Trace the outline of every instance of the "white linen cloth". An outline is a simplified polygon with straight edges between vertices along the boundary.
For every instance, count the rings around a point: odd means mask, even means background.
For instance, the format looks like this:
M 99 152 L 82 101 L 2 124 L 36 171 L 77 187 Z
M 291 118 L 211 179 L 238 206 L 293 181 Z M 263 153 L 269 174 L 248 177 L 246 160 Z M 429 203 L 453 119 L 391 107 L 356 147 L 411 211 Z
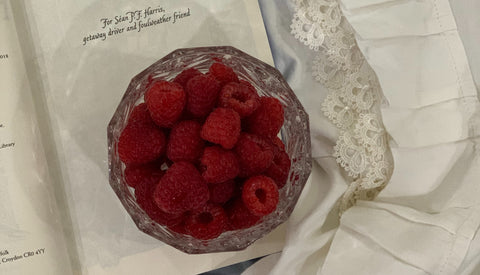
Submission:
M 309 182 L 303 195 L 310 198 L 317 196 L 318 204 L 305 205 L 308 200 L 300 201 L 298 218 L 290 221 L 286 245 L 281 255 L 272 255 L 254 264 L 245 274 L 480 274 L 480 237 L 478 233 L 480 225 L 480 127 L 478 94 L 474 80 L 478 80 L 479 66 L 469 64 L 469 60 L 479 60 L 478 50 L 474 46 L 475 25 L 479 29 L 480 23 L 469 10 L 480 5 L 469 1 L 424 0 L 340 0 L 343 13 L 354 29 L 359 47 L 377 75 L 388 103 L 382 106 L 383 123 L 391 137 L 390 145 L 395 165 L 389 184 L 374 201 L 361 201 L 345 212 L 338 223 L 334 204 L 346 188 L 346 178 L 326 149 L 324 154 L 314 154 L 316 162 L 312 177 L 315 181 Z M 310 67 L 304 54 L 294 50 L 300 43 L 294 44 L 288 37 L 288 12 L 292 12 L 293 4 L 283 0 L 272 4 L 260 1 L 273 51 L 277 67 L 282 71 L 289 71 L 287 78 Z M 290 82 L 309 112 L 317 114 L 319 108 L 308 104 L 312 98 L 324 97 L 326 91 L 310 82 L 297 81 Z M 327 147 L 335 138 L 331 128 L 322 128 L 312 116 L 312 144 Z M 271 14 L 283 10 L 280 15 Z

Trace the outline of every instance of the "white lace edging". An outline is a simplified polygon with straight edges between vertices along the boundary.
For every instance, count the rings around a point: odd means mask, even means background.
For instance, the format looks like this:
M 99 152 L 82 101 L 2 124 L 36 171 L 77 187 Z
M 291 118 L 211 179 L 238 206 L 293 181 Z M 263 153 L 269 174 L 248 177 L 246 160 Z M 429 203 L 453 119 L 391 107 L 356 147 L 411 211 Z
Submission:
M 388 181 L 393 171 L 393 160 L 388 146 L 387 135 L 381 119 L 380 111 L 381 89 L 375 74 L 364 58 L 356 43 L 353 30 L 344 17 L 337 0 L 293 0 L 295 8 L 291 26 L 291 32 L 295 37 L 311 49 L 319 52 L 313 61 L 312 72 L 313 77 L 328 89 L 329 93 L 322 105 L 322 112 L 340 129 L 340 135 L 334 148 L 334 155 L 337 161 L 345 170 L 351 178 L 351 182 L 340 201 L 339 209 L 341 214 L 354 204 L 358 199 L 371 200 L 381 191 Z

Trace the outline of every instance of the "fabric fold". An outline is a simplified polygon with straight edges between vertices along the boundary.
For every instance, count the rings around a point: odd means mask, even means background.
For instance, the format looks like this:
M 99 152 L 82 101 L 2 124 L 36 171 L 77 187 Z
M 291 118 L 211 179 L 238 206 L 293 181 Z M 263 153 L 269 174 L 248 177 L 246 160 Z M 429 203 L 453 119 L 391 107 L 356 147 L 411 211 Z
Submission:
M 449 31 L 427 36 L 398 36 L 390 39 L 372 40 L 358 39 L 358 45 L 364 52 L 367 60 L 377 74 L 384 94 L 389 103 L 389 107 L 418 108 L 429 105 L 466 96 L 476 96 L 476 91 L 472 79 L 467 60 L 461 54 L 463 50 L 461 42 L 456 31 Z
M 359 47 L 378 76 L 386 101 L 381 110 L 384 124 L 392 139 L 390 143 L 395 167 L 390 181 L 374 202 L 361 202 L 343 214 L 339 231 L 333 241 L 323 270 L 340 270 L 339 261 L 331 254 L 341 249 L 338 245 L 351 247 L 360 243 L 378 249 L 365 249 L 366 254 L 359 257 L 364 260 L 379 257 L 386 260 L 377 264 L 411 268 L 411 274 L 456 274 L 470 250 L 470 245 L 480 227 L 479 203 L 480 189 L 477 183 L 480 176 L 480 140 L 478 136 L 480 127 L 480 104 L 466 55 L 448 0 L 404 1 L 362 1 L 365 6 L 353 5 L 351 0 L 341 0 L 344 14 L 354 29 Z M 358 255 L 358 250 L 351 252 L 347 250 L 342 255 L 342 262 Z M 364 270 L 373 271 L 380 267 L 371 267 Z M 367 272 L 356 274 L 373 274 Z
M 446 176 L 455 166 L 459 161 L 462 162 L 470 161 L 474 153 L 472 150 L 472 142 L 465 141 L 443 144 L 421 148 L 404 148 L 392 147 L 392 153 L 393 157 L 396 161 L 396 165 L 391 178 L 390 183 L 380 194 L 380 198 L 403 197 L 407 197 L 412 196 L 416 197 L 430 194 L 439 188 Z M 428 207 L 429 211 L 433 211 L 433 209 Z M 427 209 L 423 206 L 422 209 Z
M 467 101 L 474 105 L 478 105 L 478 101 L 476 97 L 471 97 L 467 98 L 461 98 L 443 102 L 433 105 L 415 109 L 399 108 L 389 107 L 391 108 L 382 108 L 382 114 L 384 123 L 387 130 L 391 136 L 395 145 L 401 148 L 416 148 L 458 141 L 473 137 L 474 133 L 470 130 L 470 120 L 478 109 L 478 106 L 473 107 L 476 109 L 468 110 L 466 107 Z
M 392 267 L 391 273 L 400 274 L 397 268 L 409 270 L 410 274 L 453 274 L 464 256 L 480 222 L 478 215 L 479 207 L 473 207 L 465 209 L 453 208 L 440 214 L 430 214 L 406 207 L 392 204 L 379 204 L 375 202 L 361 202 L 347 211 L 342 218 L 340 228 L 333 241 L 324 268 L 324 274 L 333 274 L 330 270 L 340 271 L 344 270 L 346 274 L 351 274 L 357 266 L 349 267 L 339 267 L 340 263 L 345 264 L 356 257 L 364 260 L 370 259 L 379 266 L 373 266 L 371 262 L 366 267 L 362 267 L 356 274 L 378 274 L 379 269 L 387 270 Z M 388 258 L 389 260 L 377 262 L 383 258 Z M 349 247 L 355 247 L 355 249 L 345 249 Z M 358 252 L 362 252 L 360 258 Z
M 344 14 L 347 18 L 359 37 L 362 39 L 377 39 L 401 36 L 422 36 L 435 34 L 446 31 L 456 29 L 456 24 L 447 1 L 439 0 L 424 1 L 406 0 L 385 1 L 373 0 L 365 0 L 361 1 L 351 0 L 343 0 Z
M 375 0 L 370 0 L 375 5 L 353 6 L 351 0 L 344 0 L 343 11 L 356 33 L 358 45 L 377 75 L 387 103 L 382 108 L 382 116 L 385 127 L 391 136 L 394 144 L 400 148 L 418 148 L 464 140 L 478 135 L 479 125 L 473 125 L 472 118 L 480 112 L 476 89 L 463 45 L 458 33 L 453 15 L 447 0 L 411 1 L 390 1 L 379 3 Z
M 375 243 L 364 236 L 344 226 L 340 226 L 331 246 L 329 253 L 321 270 L 318 274 L 326 275 L 345 274 L 365 275 L 380 274 L 394 274 L 425 275 L 431 273 L 402 260 L 396 257 Z
M 339 199 L 349 180 L 330 157 L 317 159 L 317 163 L 326 173 L 325 182 L 317 182 L 326 193 L 320 196 L 314 189 L 305 189 L 306 196 L 318 196 L 318 205 L 299 205 L 299 209 L 306 209 L 302 218 L 290 221 L 286 245 L 280 257 L 275 256 L 267 258 L 272 266 L 271 274 L 441 274 L 464 274 L 479 270 L 480 240 L 478 234 L 480 226 L 480 186 L 477 182 L 480 177 L 480 108 L 469 65 L 448 0 L 340 0 L 336 1 L 310 1 L 318 5 L 308 10 L 310 16 L 316 16 L 320 25 L 311 25 L 311 30 L 322 31 L 321 26 L 330 19 L 317 6 L 340 4 L 344 15 L 355 31 L 357 44 L 378 77 L 385 97 L 381 111 L 383 122 L 391 137 L 390 146 L 395 164 L 393 175 L 383 191 L 372 202 L 360 201 L 344 213 L 339 224 L 331 221 L 336 213 L 335 201 Z M 330 137 L 329 128 L 318 129 L 319 141 L 322 135 Z M 270 24 L 270 33 L 281 32 L 275 24 Z M 264 274 L 255 271 L 255 264 L 247 274 Z M 278 42 L 280 38 L 270 34 L 271 41 Z M 326 142 L 320 145 L 328 145 L 333 138 L 323 138 Z M 283 59 L 280 49 L 276 59 Z M 264 7 L 271 6 L 264 0 Z M 317 78 L 324 75 L 313 73 Z M 350 50 L 341 48 L 348 54 Z M 284 22 L 277 18 L 276 23 Z

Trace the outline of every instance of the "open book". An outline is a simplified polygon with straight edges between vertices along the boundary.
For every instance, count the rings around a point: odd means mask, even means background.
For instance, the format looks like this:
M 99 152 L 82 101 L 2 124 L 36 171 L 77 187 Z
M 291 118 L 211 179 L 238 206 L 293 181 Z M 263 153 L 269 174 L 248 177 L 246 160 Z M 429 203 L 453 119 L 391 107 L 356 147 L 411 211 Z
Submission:
M 257 0 L 207 0 L 197 1 L 121 0 L 111 1 L 89 0 L 82 1 L 18 0 L 0 0 L 0 274 L 194 274 L 279 251 L 282 247 L 284 234 L 282 226 L 244 251 L 198 255 L 187 255 L 139 231 L 109 186 L 107 160 L 107 125 L 132 77 L 168 53 L 178 48 L 221 45 L 233 46 L 271 64 L 273 63 Z

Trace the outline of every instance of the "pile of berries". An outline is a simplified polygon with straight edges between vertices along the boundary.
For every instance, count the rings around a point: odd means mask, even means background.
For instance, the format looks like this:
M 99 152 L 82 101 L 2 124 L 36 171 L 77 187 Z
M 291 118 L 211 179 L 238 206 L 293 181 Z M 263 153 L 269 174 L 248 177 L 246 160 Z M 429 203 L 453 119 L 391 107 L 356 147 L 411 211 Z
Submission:
M 240 79 L 232 68 L 217 62 L 212 65 L 205 74 L 194 68 L 186 69 L 170 81 L 151 81 L 144 95 L 144 102 L 136 106 L 132 111 L 118 141 L 118 154 L 125 166 L 124 174 L 126 183 L 134 189 L 137 203 L 152 220 L 177 232 L 203 240 L 215 238 L 225 231 L 247 228 L 260 222 L 261 218 L 275 210 L 279 200 L 279 190 L 286 184 L 291 163 L 283 143 L 277 136 L 284 121 L 284 113 L 282 105 L 278 99 L 259 95 L 254 87 L 247 81 Z

